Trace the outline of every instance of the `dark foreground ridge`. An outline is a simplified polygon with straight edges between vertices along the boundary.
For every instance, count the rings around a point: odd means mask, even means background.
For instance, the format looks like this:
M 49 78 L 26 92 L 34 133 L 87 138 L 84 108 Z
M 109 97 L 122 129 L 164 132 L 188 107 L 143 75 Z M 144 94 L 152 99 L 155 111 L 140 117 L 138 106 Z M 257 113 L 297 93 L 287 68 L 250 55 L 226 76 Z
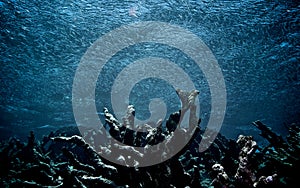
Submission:
M 149 125 L 142 126 L 147 130 L 141 131 L 133 131 L 130 127 L 134 126 L 134 107 L 130 105 L 122 124 L 105 108 L 104 113 L 106 124 L 106 130 L 87 128 L 80 128 L 80 133 L 77 127 L 68 127 L 51 133 L 39 142 L 35 138 L 34 132 L 30 132 L 27 143 L 23 143 L 15 137 L 0 143 L 0 187 L 44 187 L 61 188 L 78 187 L 82 188 L 89 187 L 117 187 L 150 188 L 157 187 L 196 188 L 205 187 L 225 188 L 229 187 L 244 188 L 251 188 L 284 187 L 288 188 L 297 187 L 298 177 L 300 149 L 300 130 L 299 125 L 293 124 L 288 127 L 290 133 L 285 140 L 276 134 L 260 121 L 256 121 L 252 124 L 261 131 L 261 136 L 269 142 L 268 146 L 261 148 L 251 136 L 240 135 L 236 141 L 229 139 L 211 130 L 206 135 L 199 125 L 201 121 L 196 116 L 196 108 L 194 104 L 195 97 L 200 93 L 196 90 L 187 93 L 177 89 L 177 94 L 181 100 L 182 106 L 181 110 L 170 115 L 164 127 L 159 120 L 153 128 Z M 149 150 L 150 146 L 155 146 L 165 140 L 164 152 L 159 155 L 152 155 L 158 158 L 152 160 L 165 159 L 168 152 L 173 151 L 177 145 L 173 142 L 175 138 L 183 137 L 189 133 L 192 133 L 191 138 L 183 148 L 176 155 L 161 163 L 139 168 L 139 164 L 145 155 L 133 147 L 139 147 L 153 154 L 158 151 Z M 199 142 L 204 139 L 208 139 L 217 134 L 216 138 L 209 148 L 203 152 L 199 152 Z M 189 128 L 192 124 L 197 126 L 193 132 L 180 126 L 181 118 L 189 110 Z M 117 160 L 119 165 L 103 158 L 103 153 Z M 101 142 L 99 138 L 108 138 L 111 137 L 119 142 Z M 114 152 L 118 150 L 123 152 Z
M 289 134 L 285 140 L 273 132 L 259 120 L 253 123 L 261 131 L 261 136 L 267 139 L 271 144 L 264 148 L 256 144 L 252 137 L 240 135 L 236 141 L 230 140 L 219 134 L 213 144 L 205 152 L 199 153 L 198 148 L 203 132 L 198 129 L 191 141 L 178 155 L 158 165 L 140 168 L 128 167 L 114 164 L 100 157 L 84 140 L 79 134 L 74 135 L 78 130 L 71 128 L 60 130 L 50 134 L 41 141 L 36 141 L 33 131 L 29 135 L 27 143 L 22 143 L 16 137 L 0 144 L 0 187 L 123 187 L 244 187 L 292 187 L 297 185 L 297 172 L 299 168 L 300 144 L 300 131 L 299 126 L 294 124 L 289 127 Z M 128 159 L 123 156 L 118 156 L 125 164 Z M 88 136 L 95 135 L 92 129 Z M 106 152 L 110 152 L 113 148 L 106 148 Z

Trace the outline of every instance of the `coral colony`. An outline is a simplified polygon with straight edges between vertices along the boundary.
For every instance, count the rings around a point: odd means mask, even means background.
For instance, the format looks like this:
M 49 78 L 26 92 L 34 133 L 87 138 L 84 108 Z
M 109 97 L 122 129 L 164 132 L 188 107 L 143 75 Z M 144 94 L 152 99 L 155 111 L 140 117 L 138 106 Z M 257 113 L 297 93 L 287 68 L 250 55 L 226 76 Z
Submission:
M 87 128 L 84 135 L 80 135 L 77 127 L 69 127 L 52 132 L 41 141 L 35 140 L 35 134 L 31 131 L 26 144 L 16 138 L 12 138 L 0 144 L 0 187 L 107 187 L 175 187 L 179 188 L 190 187 L 209 187 L 222 188 L 235 187 L 239 188 L 262 187 L 292 187 L 297 185 L 297 172 L 299 168 L 300 144 L 300 133 L 299 126 L 295 124 L 288 126 L 289 134 L 286 139 L 280 137 L 260 121 L 256 121 L 252 124 L 261 131 L 261 136 L 269 142 L 269 146 L 263 147 L 259 146 L 251 135 L 240 135 L 235 141 L 218 134 L 217 138 L 207 150 L 203 152 L 197 151 L 204 132 L 200 127 L 201 120 L 196 118 L 194 101 L 199 92 L 195 90 L 188 92 L 177 90 L 182 106 L 181 110 L 170 115 L 164 126 L 160 119 L 155 126 L 146 125 L 141 127 L 144 131 L 134 131 L 130 129 L 134 123 L 134 107 L 130 105 L 125 116 L 120 123 L 105 107 L 104 111 L 107 131 L 91 130 Z M 132 146 L 141 147 L 147 149 L 167 139 L 165 148 L 166 152 L 173 149 L 174 145 L 170 144 L 175 136 L 174 132 L 177 128 L 181 134 L 189 131 L 180 126 L 180 115 L 190 110 L 189 122 L 197 125 L 190 141 L 181 151 L 171 158 L 159 164 L 145 167 L 138 167 L 139 160 L 145 156 Z M 99 135 L 103 137 L 112 137 L 125 145 L 112 144 L 102 145 L 97 145 L 97 139 Z M 99 152 L 115 157 L 122 165 L 117 165 L 100 156 Z M 113 155 L 116 148 L 126 151 L 127 155 Z M 92 140 L 93 147 L 84 141 L 88 139 Z M 165 155 L 157 156 L 163 159 Z

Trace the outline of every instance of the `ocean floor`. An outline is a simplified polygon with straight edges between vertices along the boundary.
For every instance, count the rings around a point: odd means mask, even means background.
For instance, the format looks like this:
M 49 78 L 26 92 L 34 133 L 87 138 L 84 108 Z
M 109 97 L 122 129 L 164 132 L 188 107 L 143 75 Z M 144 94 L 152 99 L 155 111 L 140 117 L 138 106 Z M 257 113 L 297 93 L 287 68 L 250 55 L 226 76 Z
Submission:
M 290 133 L 285 139 L 278 135 L 260 121 L 253 122 L 253 126 L 261 131 L 261 136 L 270 143 L 266 148 L 258 145 L 251 135 L 240 135 L 236 140 L 228 139 L 219 134 L 210 147 L 205 152 L 198 152 L 199 144 L 203 137 L 204 131 L 197 127 L 193 134 L 192 138 L 182 150 L 170 159 L 159 164 L 146 167 L 138 167 L 138 160 L 134 156 L 139 155 L 138 151 L 132 149 L 132 146 L 122 148 L 127 151 L 128 156 L 116 155 L 122 165 L 118 165 L 103 158 L 95 147 L 88 144 L 85 140 L 111 135 L 125 144 L 138 145 L 145 148 L 149 145 L 154 145 L 164 139 L 172 140 L 175 136 L 172 134 L 178 124 L 178 112 L 171 115 L 166 124 L 167 130 L 158 131 L 159 127 L 147 132 L 145 136 L 135 134 L 130 138 L 125 134 L 129 132 L 125 126 L 117 121 L 110 113 L 106 111 L 106 121 L 110 129 L 105 133 L 92 129 L 86 129 L 83 138 L 76 127 L 68 127 L 52 132 L 41 140 L 35 139 L 35 133 L 30 131 L 27 142 L 23 142 L 14 137 L 2 142 L 0 146 L 0 187 L 7 187 L 136 187 L 221 187 L 289 187 L 296 187 L 299 167 L 300 145 L 300 132 L 299 125 L 293 124 L 288 127 Z M 117 145 L 101 146 L 103 152 L 109 153 L 114 151 Z M 187 131 L 182 128 L 177 128 L 183 131 Z M 215 134 L 212 130 L 210 135 Z

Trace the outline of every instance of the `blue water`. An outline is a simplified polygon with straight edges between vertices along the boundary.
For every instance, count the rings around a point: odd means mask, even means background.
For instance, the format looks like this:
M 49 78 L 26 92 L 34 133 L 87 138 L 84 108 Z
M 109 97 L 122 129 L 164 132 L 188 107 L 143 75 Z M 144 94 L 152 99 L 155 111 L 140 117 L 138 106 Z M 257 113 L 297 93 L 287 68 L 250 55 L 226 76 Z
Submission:
M 287 131 L 285 126 L 293 122 L 300 122 L 300 61 L 300 32 L 299 19 L 300 7 L 298 1 L 229 0 L 181 1 L 177 0 L 137 1 L 106 1 L 102 0 L 52 1 L 0 0 L 0 25 L 1 29 L 0 52 L 0 61 L 1 65 L 0 74 L 0 129 L 2 139 L 13 135 L 24 137 L 32 129 L 41 134 L 45 133 L 63 126 L 76 126 L 72 109 L 72 89 L 73 79 L 81 58 L 93 42 L 108 32 L 125 24 L 143 21 L 159 21 L 174 24 L 191 31 L 204 41 L 211 50 L 217 59 L 225 80 L 227 95 L 227 109 L 221 131 L 225 136 L 234 138 L 239 134 L 253 134 L 257 135 L 258 131 L 251 126 L 251 122 L 260 119 L 278 133 L 284 135 Z M 141 44 L 125 49 L 111 58 L 104 68 L 103 73 L 99 76 L 96 89 L 96 103 L 99 111 L 105 106 L 110 107 L 110 91 L 113 81 L 121 70 L 131 62 L 139 58 L 151 56 L 162 57 L 178 63 L 191 77 L 197 89 L 201 91 L 199 98 L 201 105 L 200 117 L 203 118 L 203 128 L 209 117 L 210 109 L 210 94 L 208 85 L 202 71 L 189 66 L 184 62 L 189 62 L 189 58 L 179 51 L 160 44 Z M 153 79 L 140 82 L 131 93 L 130 102 L 135 104 L 139 118 L 145 118 L 149 116 L 148 105 L 151 98 L 160 97 L 169 105 L 168 114 L 178 109 L 179 101 L 173 88 L 162 81 Z M 123 62 L 122 66 L 116 63 L 121 61 Z M 130 15 L 130 9 L 135 13 Z

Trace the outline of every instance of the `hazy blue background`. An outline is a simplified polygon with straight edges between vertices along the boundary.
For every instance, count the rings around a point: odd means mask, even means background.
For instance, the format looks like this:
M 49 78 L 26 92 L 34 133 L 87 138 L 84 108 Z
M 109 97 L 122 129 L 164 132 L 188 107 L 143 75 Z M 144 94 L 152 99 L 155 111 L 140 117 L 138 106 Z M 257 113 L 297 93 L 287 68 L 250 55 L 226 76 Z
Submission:
M 176 24 L 192 32 L 201 38 L 209 47 L 216 57 L 224 75 L 227 90 L 228 104 L 222 132 L 227 137 L 235 138 L 239 133 L 248 134 L 254 134 L 259 133 L 250 126 L 251 122 L 258 119 L 269 125 L 278 133 L 285 135 L 286 131 L 285 124 L 299 121 L 300 97 L 300 68 L 299 59 L 300 55 L 299 44 L 300 35 L 299 18 L 300 9 L 298 1 L 286 0 L 276 1 L 250 0 L 246 1 L 234 0 L 207 0 L 203 1 L 171 0 L 144 1 L 92 0 L 55 0 L 51 1 L 33 0 L 0 0 L 0 25 L 1 29 L 0 42 L 1 63 L 0 76 L 0 134 L 2 139 L 12 135 L 24 137 L 31 129 L 43 134 L 63 126 L 75 126 L 72 108 L 72 86 L 74 74 L 82 56 L 93 42 L 109 31 L 125 24 L 141 21 L 160 21 Z M 105 67 L 97 83 L 96 96 L 98 110 L 110 105 L 110 91 L 113 80 L 122 69 L 131 62 L 143 57 L 154 56 L 166 58 L 178 63 L 191 77 L 200 91 L 201 113 L 203 120 L 203 128 L 209 116 L 210 104 L 209 89 L 201 70 L 195 69 L 195 65 L 187 66 L 191 60 L 178 50 L 162 45 L 149 43 L 137 45 L 125 49 L 112 58 Z M 147 110 L 148 102 L 151 97 L 163 97 L 170 106 L 168 114 L 176 109 L 179 102 L 172 87 L 160 80 L 150 79 L 141 82 L 134 88 L 130 101 L 135 104 L 139 117 L 146 117 L 150 114 Z M 129 9 L 136 10 L 136 17 L 129 14 Z

